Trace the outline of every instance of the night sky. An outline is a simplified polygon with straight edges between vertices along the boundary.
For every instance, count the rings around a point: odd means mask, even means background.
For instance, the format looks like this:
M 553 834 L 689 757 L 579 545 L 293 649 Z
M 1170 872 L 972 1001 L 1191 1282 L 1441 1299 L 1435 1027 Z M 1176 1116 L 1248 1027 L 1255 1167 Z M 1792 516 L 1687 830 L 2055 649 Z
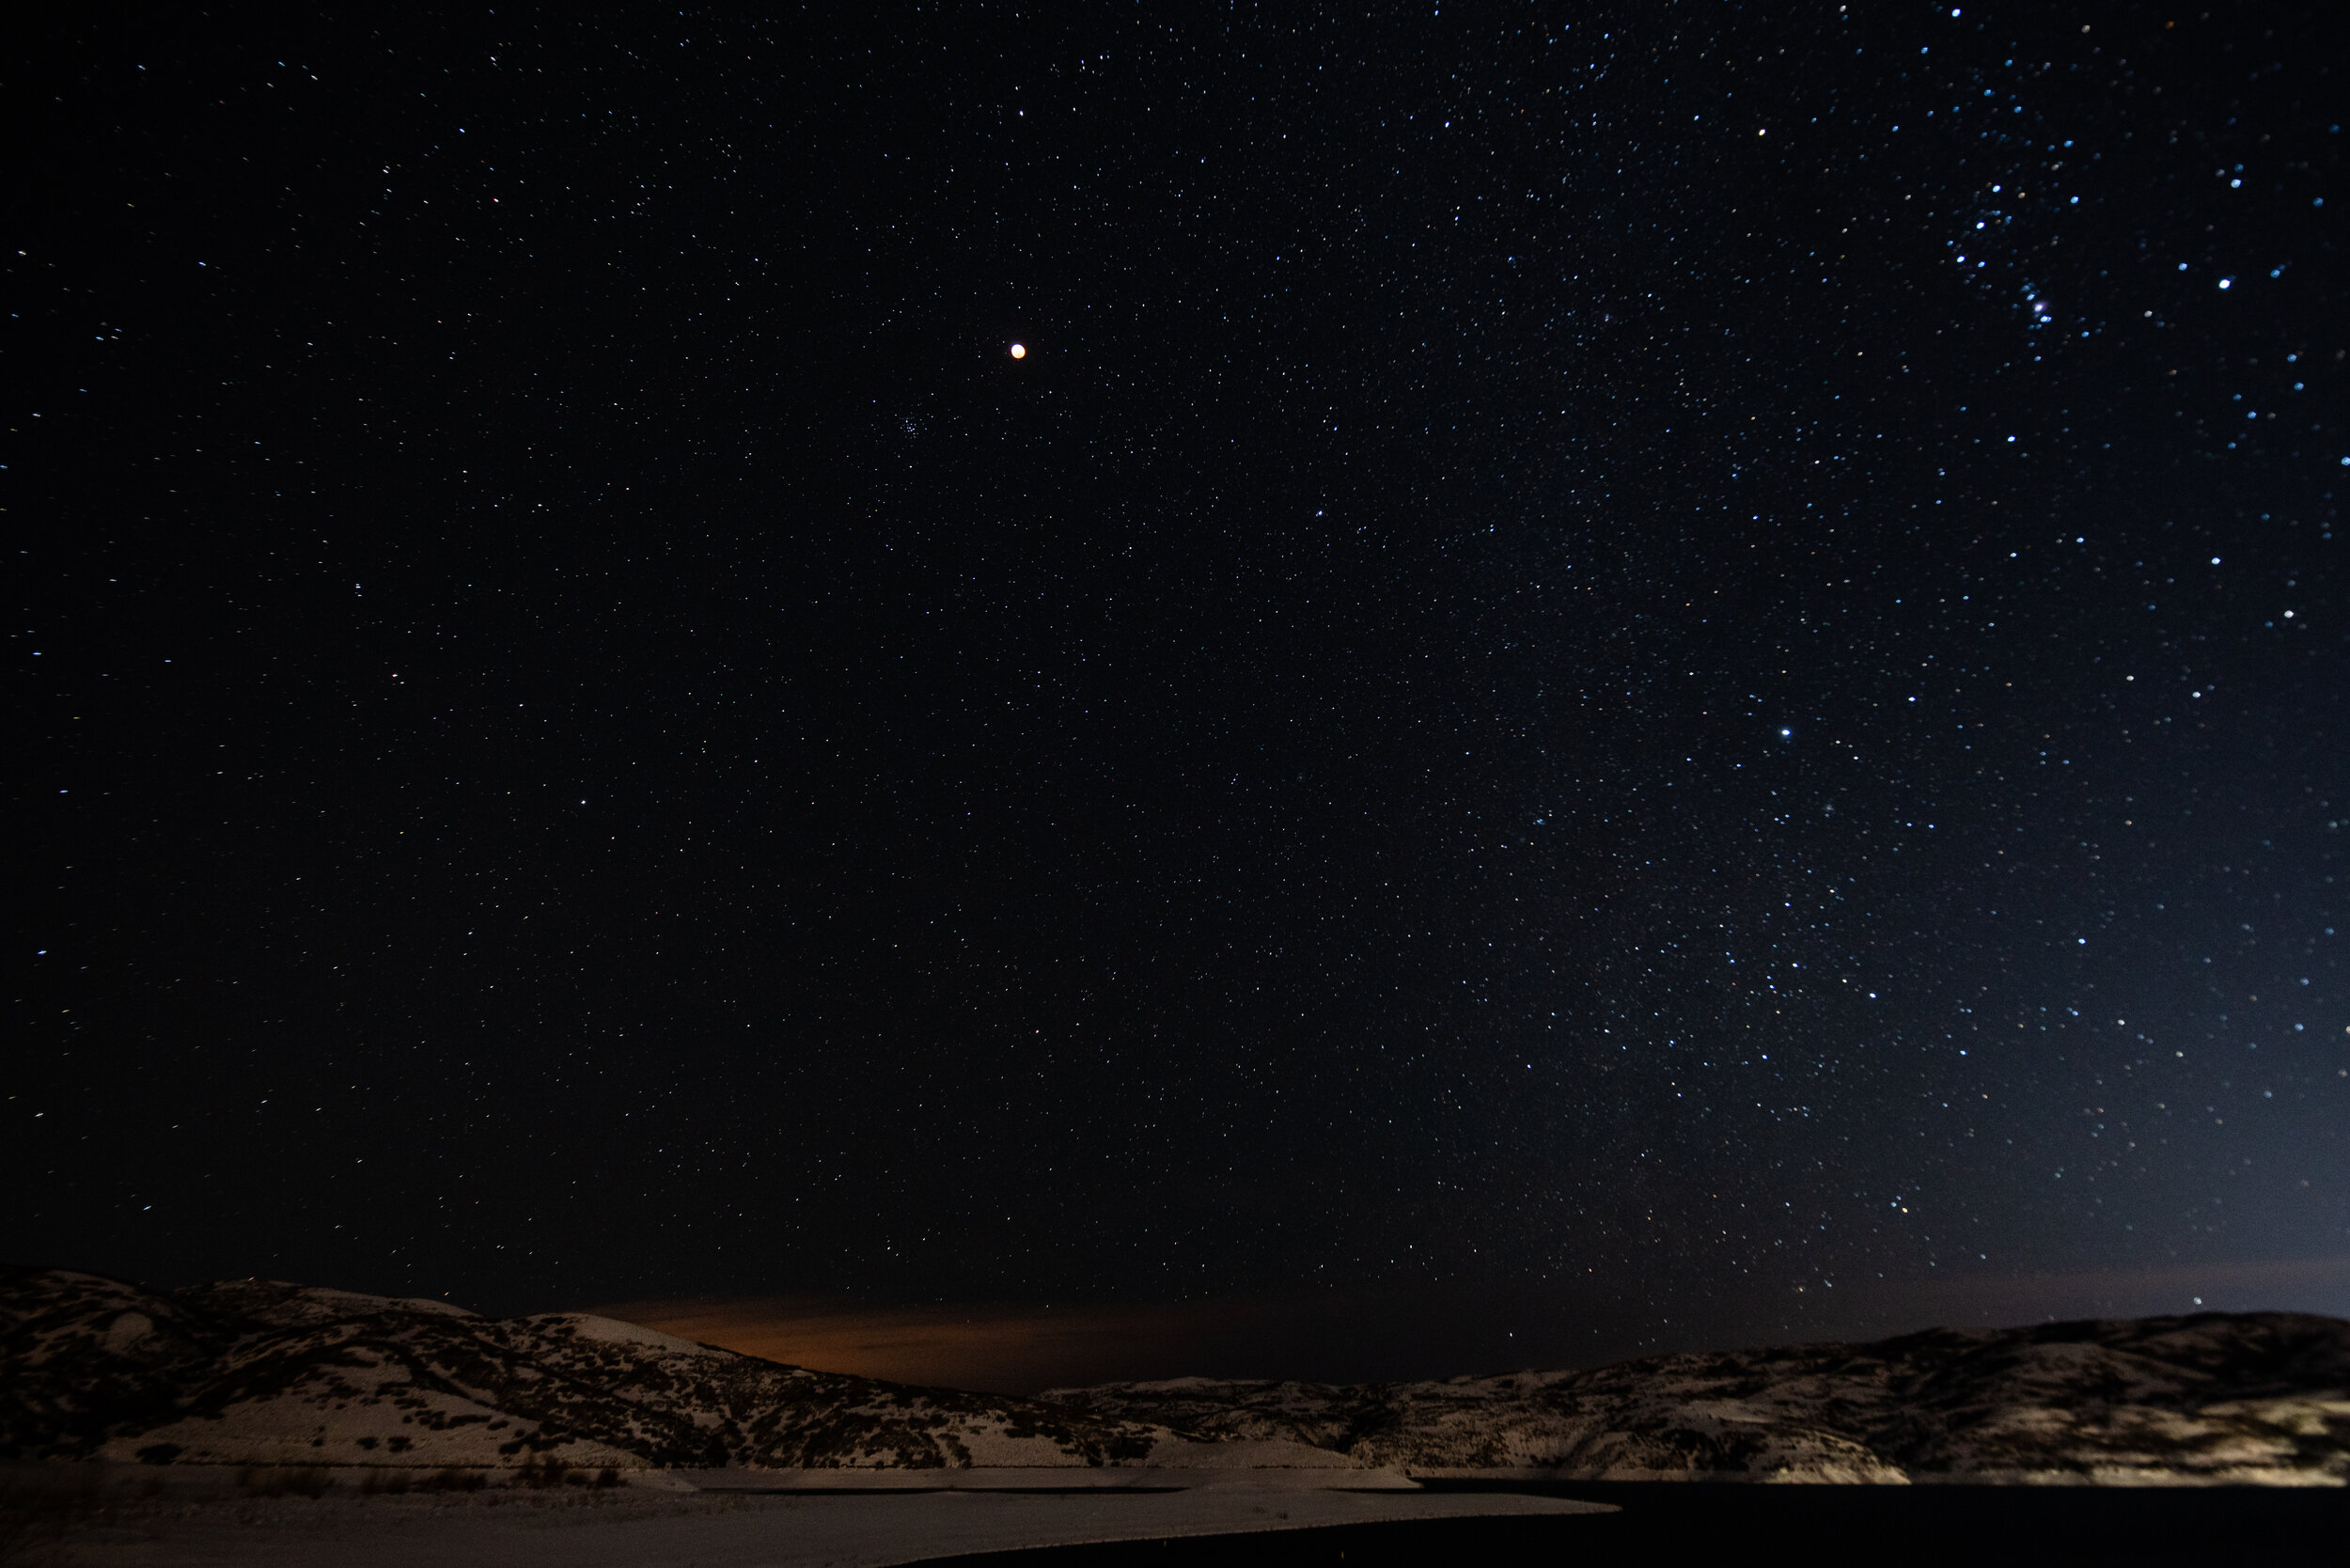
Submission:
M 887 1301 L 1132 1302 L 1553 1290 L 1642 1324 L 1782 1338 L 1834 1291 L 1933 1293 L 2061 1273 L 2314 1266 L 2350 1255 L 2350 537 L 2342 46 L 2326 7 L 1445 5 L 862 7 L 751 21 L 729 10 L 509 6 L 455 20 L 400 7 L 284 27 L 184 10 L 147 27 L 65 13 L 12 83 L 21 140 L 11 254 L 11 949 L 0 1254 L 167 1283 L 252 1274 L 523 1309 L 663 1295 L 843 1291 Z

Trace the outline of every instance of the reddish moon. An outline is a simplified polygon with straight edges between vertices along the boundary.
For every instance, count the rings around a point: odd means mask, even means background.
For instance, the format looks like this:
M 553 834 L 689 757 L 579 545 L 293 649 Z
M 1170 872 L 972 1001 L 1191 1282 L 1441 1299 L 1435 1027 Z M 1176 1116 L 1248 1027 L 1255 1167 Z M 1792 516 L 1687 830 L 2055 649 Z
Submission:
M 1010 346 L 1009 352 L 1011 358 L 1016 360 L 1025 358 L 1027 353 L 1024 344 L 1017 342 L 1012 342 Z

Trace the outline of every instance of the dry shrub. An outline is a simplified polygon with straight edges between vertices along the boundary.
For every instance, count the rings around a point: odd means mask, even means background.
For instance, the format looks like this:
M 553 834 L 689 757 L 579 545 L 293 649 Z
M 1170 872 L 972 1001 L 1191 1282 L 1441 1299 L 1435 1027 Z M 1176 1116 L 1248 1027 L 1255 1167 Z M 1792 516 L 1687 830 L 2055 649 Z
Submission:
M 404 1468 L 383 1469 L 370 1467 L 363 1478 L 361 1490 L 364 1495 L 400 1495 L 409 1491 L 415 1478 Z
M 540 1460 L 524 1465 L 516 1470 L 512 1485 L 539 1489 L 589 1485 L 589 1480 L 586 1472 L 568 1467 L 558 1459 L 549 1456 Z
M 247 1495 L 258 1497 L 298 1496 L 313 1498 L 321 1497 L 331 1487 L 331 1479 L 326 1469 L 321 1466 L 246 1466 L 240 1473 L 241 1483 Z
M 482 1489 L 488 1483 L 484 1472 L 454 1466 L 447 1466 L 416 1482 L 416 1489 L 426 1491 L 474 1491 Z

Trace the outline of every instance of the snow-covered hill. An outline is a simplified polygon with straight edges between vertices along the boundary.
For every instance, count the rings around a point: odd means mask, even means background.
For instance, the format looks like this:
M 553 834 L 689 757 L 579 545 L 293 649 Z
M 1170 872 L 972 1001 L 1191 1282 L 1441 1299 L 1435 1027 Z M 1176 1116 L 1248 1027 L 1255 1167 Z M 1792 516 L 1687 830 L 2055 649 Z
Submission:
M 2350 1321 L 2280 1313 L 2090 1322 L 2010 1330 L 1936 1330 L 1883 1341 L 1670 1356 L 1599 1369 L 1358 1387 L 1186 1379 L 1054 1391 L 1035 1401 L 901 1386 L 785 1366 L 592 1315 L 488 1319 L 449 1305 L 252 1280 L 157 1293 L 87 1273 L 0 1269 L 0 1458 L 84 1458 L 251 1465 L 694 1466 L 918 1468 L 945 1466 L 1406 1466 L 1419 1473 L 1530 1471 L 1561 1478 L 1896 1482 L 1925 1481 L 2350 1484 Z
M 1154 1425 L 1029 1402 L 810 1372 L 687 1341 L 611 1319 L 568 1313 L 493 1320 L 450 1306 L 256 1280 L 157 1293 L 87 1273 L 0 1271 L 0 1457 L 94 1457 L 163 1463 L 519 1466 L 548 1459 L 577 1466 L 1060 1466 L 1230 1460 L 1230 1444 L 1187 1438 Z M 1258 1451 L 1260 1464 L 1351 1466 L 1345 1457 L 1285 1443 Z
M 2297 1314 L 2260 1313 L 2072 1323 L 2010 1330 L 1934 1330 L 1878 1342 L 1674 1356 L 1590 1370 L 1355 1387 L 1191 1379 L 1051 1391 L 1042 1397 L 1074 1414 L 1167 1424 L 1209 1433 L 1315 1443 L 1370 1464 L 1432 1471 L 1535 1469 L 1575 1480 L 1696 1479 L 1862 1482 L 2032 1481 L 2144 1484 L 2214 1482 L 2350 1484 L 2350 1321 Z

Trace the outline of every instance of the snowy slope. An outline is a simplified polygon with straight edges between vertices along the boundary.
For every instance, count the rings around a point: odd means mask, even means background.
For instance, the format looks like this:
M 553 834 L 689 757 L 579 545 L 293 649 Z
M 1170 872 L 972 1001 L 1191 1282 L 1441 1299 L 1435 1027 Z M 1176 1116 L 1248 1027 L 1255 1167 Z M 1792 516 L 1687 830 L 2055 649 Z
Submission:
M 1572 1478 L 1895 1482 L 1917 1481 L 2350 1483 L 2350 1322 L 2279 1313 L 2076 1323 L 2012 1330 L 1936 1330 L 1883 1341 L 1669 1356 L 1593 1370 L 1355 1387 L 1188 1379 L 1056 1391 L 1034 1401 L 906 1387 L 784 1366 L 591 1315 L 487 1319 L 448 1305 L 249 1280 L 158 1293 L 85 1273 L 0 1270 L 0 1456 L 258 1464 L 516 1466 L 549 1457 L 570 1466 L 899 1468 L 1127 1465 L 1518 1470 Z
M 1369 1463 L 1431 1471 L 1528 1467 L 1576 1479 L 1717 1479 L 1866 1482 L 2035 1480 L 2144 1483 L 2218 1482 L 2341 1485 L 2350 1482 L 2350 1321 L 2294 1314 L 2265 1313 L 2076 1323 L 2011 1330 L 1935 1330 L 1878 1342 L 1676 1356 L 1586 1371 L 1352 1387 L 1184 1379 L 1050 1392 L 1042 1397 L 1076 1414 L 1165 1423 L 1204 1432 L 1318 1443 Z
M 1232 1450 L 1136 1422 L 1010 1399 L 814 1372 L 686 1341 L 618 1321 L 571 1313 L 492 1320 L 448 1306 L 254 1280 L 157 1293 L 85 1273 L 16 1270 L 0 1273 L 0 1457 L 95 1457 L 217 1463 L 513 1466 L 551 1457 L 574 1466 L 939 1466 L 1131 1464 Z M 1324 1450 L 1263 1449 L 1260 1463 L 1350 1466 Z

